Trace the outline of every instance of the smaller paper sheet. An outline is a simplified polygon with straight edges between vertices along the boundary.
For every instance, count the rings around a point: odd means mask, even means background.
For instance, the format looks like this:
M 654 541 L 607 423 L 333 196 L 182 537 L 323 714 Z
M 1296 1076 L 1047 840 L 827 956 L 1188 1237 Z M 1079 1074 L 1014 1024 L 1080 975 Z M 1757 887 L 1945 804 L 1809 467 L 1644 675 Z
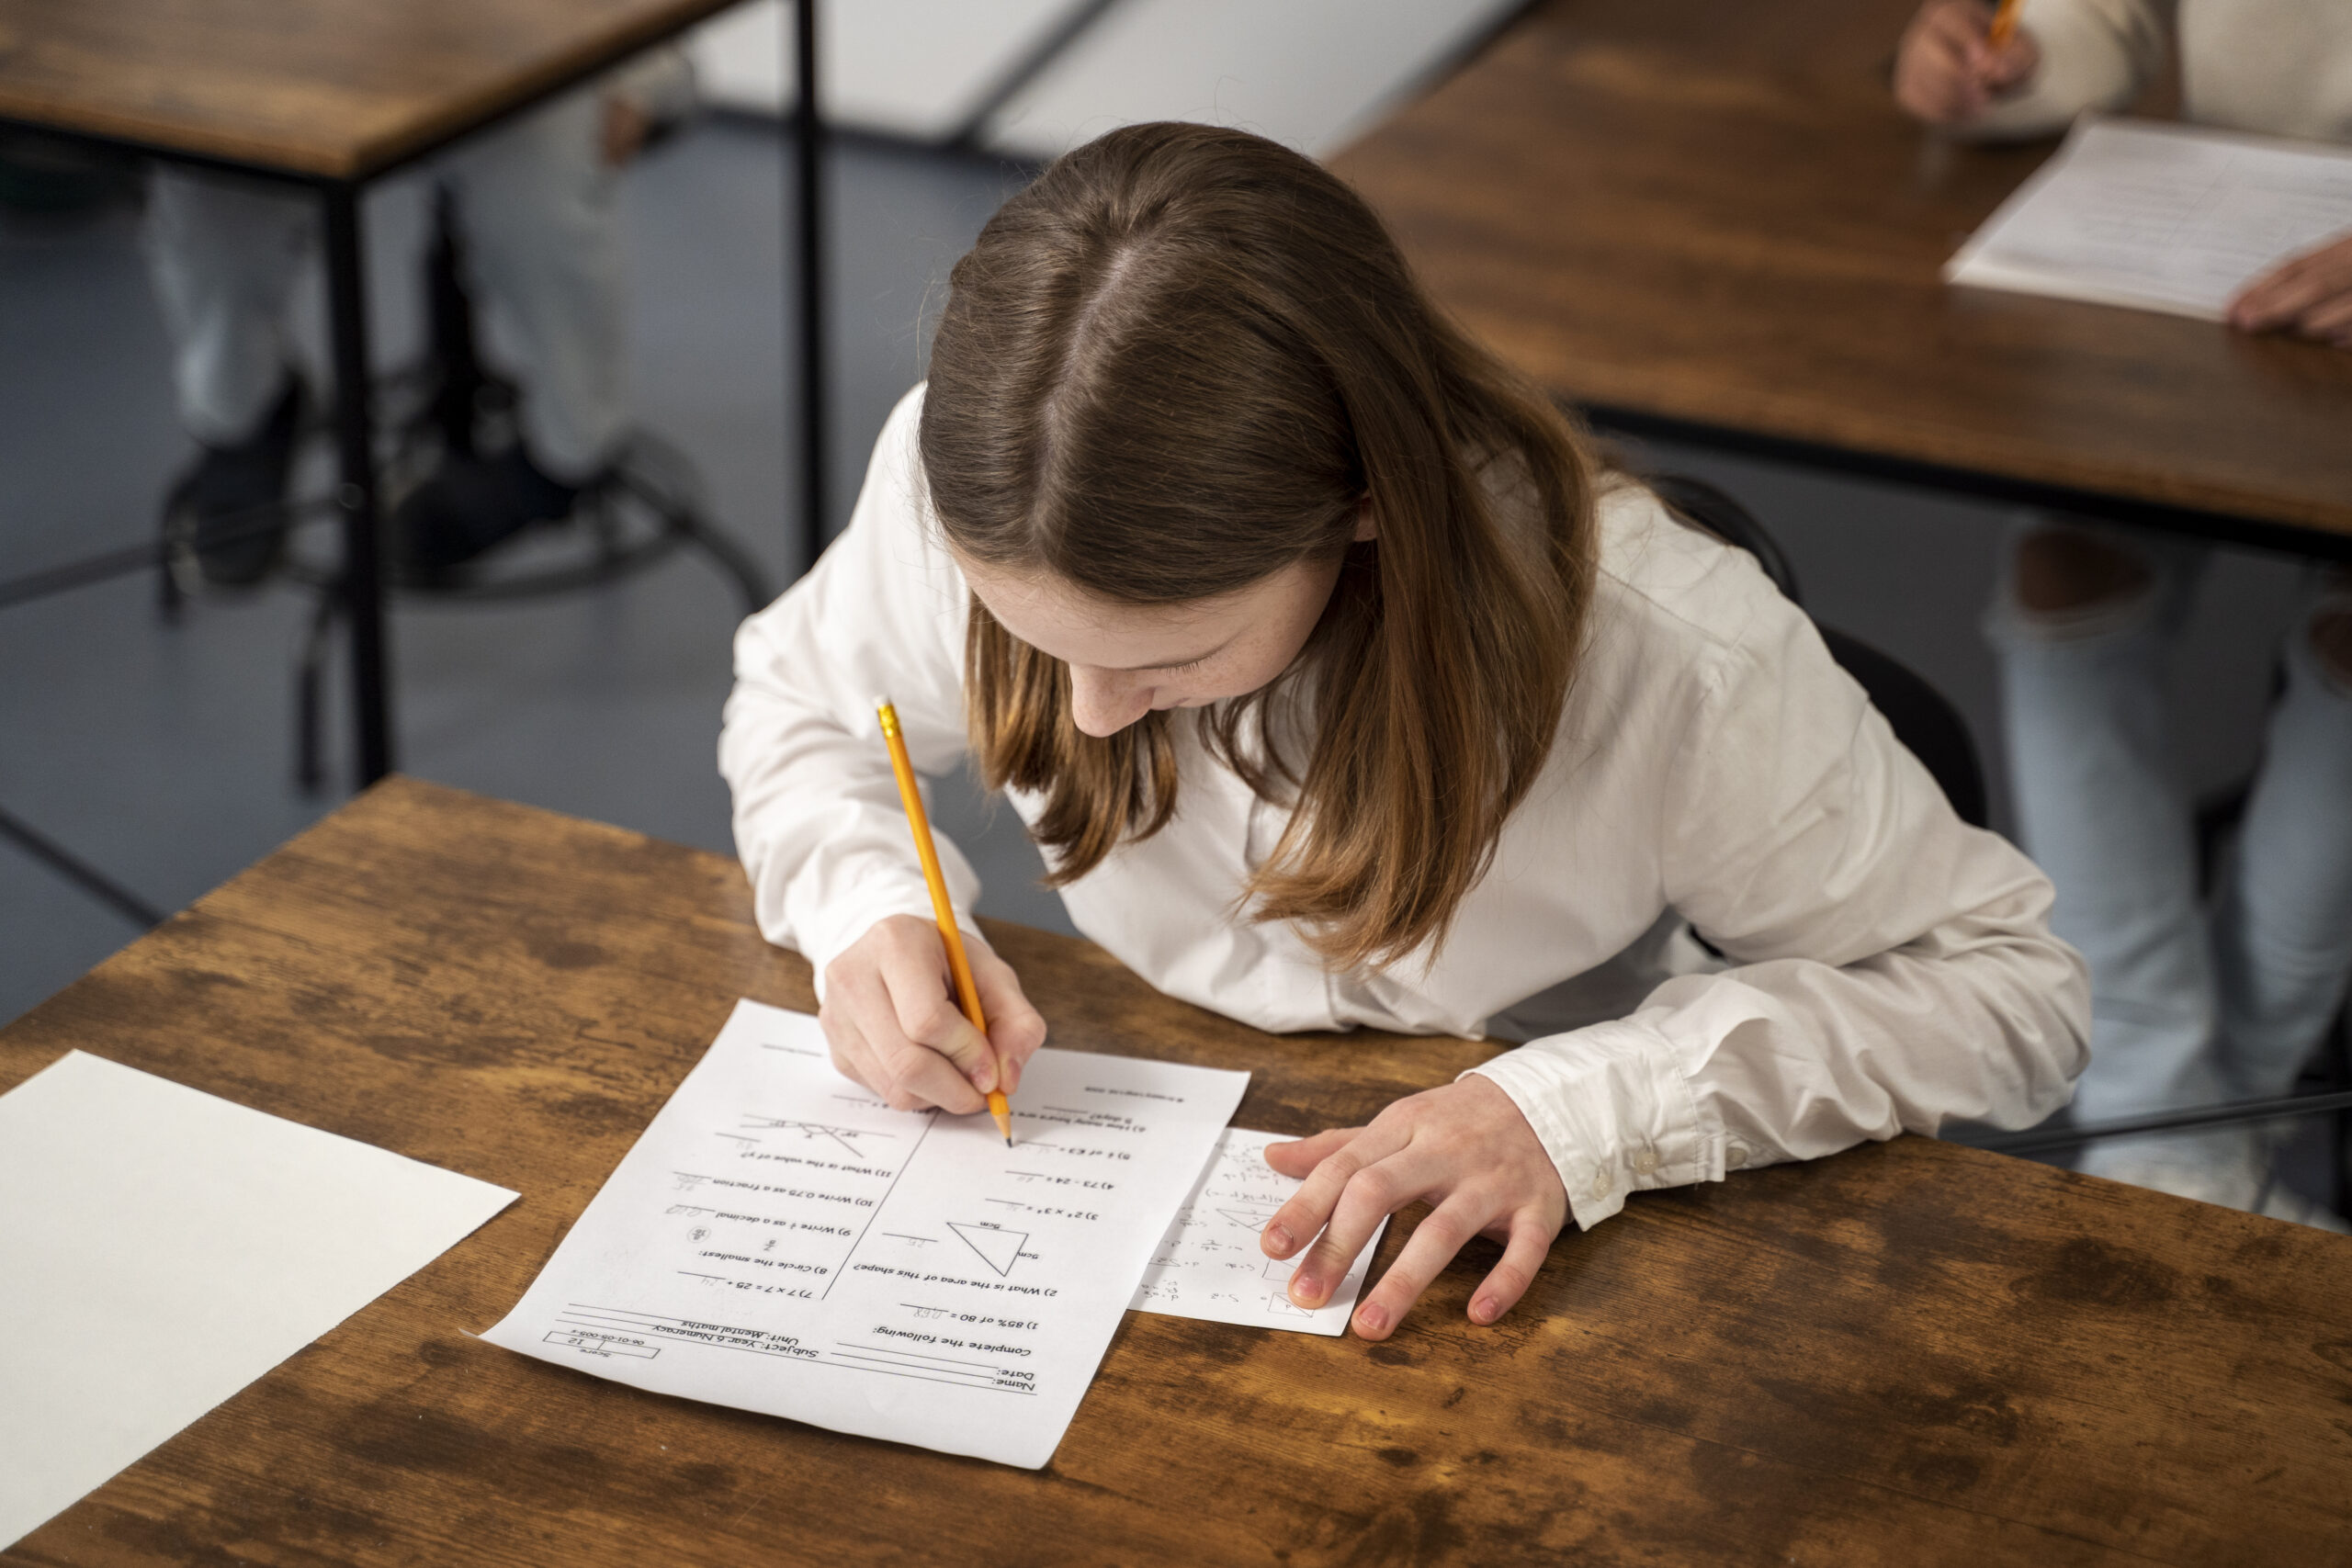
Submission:
M 76 1050 L 0 1097 L 0 1551 L 6 1548 L 447 1250 L 514 1201 L 516 1193 L 334 1134 L 300 1125 Z
M 1304 1183 L 1273 1171 L 1262 1153 L 1269 1143 L 1290 1140 L 1281 1134 L 1229 1127 L 1159 1245 L 1130 1304 L 1134 1310 L 1252 1326 L 1336 1336 L 1343 1334 L 1387 1222 L 1383 1221 L 1327 1303 L 1312 1311 L 1296 1306 L 1287 1296 L 1288 1282 L 1306 1247 L 1284 1261 L 1267 1258 L 1259 1238 L 1266 1224 Z

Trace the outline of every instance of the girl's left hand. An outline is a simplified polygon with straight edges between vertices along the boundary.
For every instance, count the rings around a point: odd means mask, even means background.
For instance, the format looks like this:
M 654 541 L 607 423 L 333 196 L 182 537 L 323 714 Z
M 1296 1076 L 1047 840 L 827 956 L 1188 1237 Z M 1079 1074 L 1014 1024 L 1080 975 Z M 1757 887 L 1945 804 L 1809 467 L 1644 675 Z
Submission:
M 1509 1095 L 1488 1078 L 1474 1075 L 1392 1103 L 1367 1127 L 1329 1130 L 1305 1140 L 1267 1145 L 1266 1157 L 1274 1169 L 1306 1183 L 1269 1222 L 1261 1236 L 1262 1250 L 1275 1258 L 1289 1258 L 1308 1239 L 1324 1233 L 1292 1276 L 1289 1297 L 1301 1307 L 1318 1308 L 1346 1274 L 1384 1217 L 1419 1201 L 1433 1205 L 1389 1270 L 1353 1314 L 1352 1327 L 1364 1339 L 1383 1340 L 1466 1241 L 1481 1234 L 1505 1242 L 1504 1255 L 1473 1296 L 1467 1314 L 1474 1324 L 1491 1324 L 1515 1304 L 1532 1282 L 1567 1213 L 1567 1196 L 1550 1156 Z
M 2286 261 L 2245 288 L 2228 308 L 2231 325 L 2248 332 L 2285 330 L 2339 347 L 2352 347 L 2352 237 L 2330 243 Z

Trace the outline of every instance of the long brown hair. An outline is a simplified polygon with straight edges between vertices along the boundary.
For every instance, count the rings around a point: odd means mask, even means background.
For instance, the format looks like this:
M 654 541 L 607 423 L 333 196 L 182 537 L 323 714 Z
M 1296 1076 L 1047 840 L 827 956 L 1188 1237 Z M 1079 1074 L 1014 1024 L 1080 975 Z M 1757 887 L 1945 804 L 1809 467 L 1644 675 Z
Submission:
M 1295 561 L 1343 556 L 1338 585 L 1299 661 L 1265 691 L 1203 711 L 1153 713 L 1109 739 L 1089 738 L 1072 723 L 1068 668 L 1010 636 L 975 598 L 967 625 L 967 715 L 983 781 L 1043 795 L 1035 829 L 1057 886 L 1083 876 L 1123 840 L 1155 834 L 1177 810 L 1179 723 L 1197 722 L 1202 746 L 1268 799 L 1291 796 L 1290 825 L 1243 892 L 1256 919 L 1289 920 L 1333 967 L 1386 965 L 1426 943 L 1434 954 L 1458 906 L 1488 867 L 1505 820 L 1536 779 L 1558 729 L 1591 589 L 1593 461 L 1564 416 L 1435 311 L 1375 216 L 1346 186 L 1310 160 L 1257 136 L 1191 123 L 1120 129 L 1067 154 L 999 210 L 956 268 L 933 345 L 919 442 L 932 503 L 955 550 L 988 566 L 1050 573 L 1109 601 L 1142 605 L 1197 600 L 1244 587 Z M 1302 760 L 1277 743 L 1283 733 L 1312 733 Z M 1350 543 L 1367 501 L 1378 536 Z

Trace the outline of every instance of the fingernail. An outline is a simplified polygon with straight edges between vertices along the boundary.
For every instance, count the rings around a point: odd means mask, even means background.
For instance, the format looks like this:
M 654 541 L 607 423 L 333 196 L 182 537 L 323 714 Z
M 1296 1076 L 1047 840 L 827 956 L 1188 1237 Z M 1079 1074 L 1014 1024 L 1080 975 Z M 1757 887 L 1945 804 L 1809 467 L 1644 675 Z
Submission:
M 1388 1325 L 1388 1315 L 1383 1307 L 1368 1303 L 1358 1311 L 1357 1317 L 1360 1332 L 1370 1335 L 1375 1335 L 1385 1332 Z
M 1472 1304 L 1470 1314 L 1473 1322 L 1482 1325 L 1492 1324 L 1500 1314 L 1500 1307 L 1492 1298 L 1481 1298 Z
M 994 1085 L 993 1063 L 982 1062 L 972 1068 L 967 1076 L 975 1087 L 984 1093 L 988 1092 Z
M 1270 1226 L 1263 1232 L 1264 1243 L 1277 1254 L 1287 1253 L 1294 1245 L 1292 1237 L 1285 1228 L 1278 1226 Z
M 1320 1281 L 1313 1276 L 1302 1272 L 1294 1276 L 1292 1286 L 1293 1298 L 1304 1304 L 1318 1304 L 1322 1299 L 1325 1291 Z

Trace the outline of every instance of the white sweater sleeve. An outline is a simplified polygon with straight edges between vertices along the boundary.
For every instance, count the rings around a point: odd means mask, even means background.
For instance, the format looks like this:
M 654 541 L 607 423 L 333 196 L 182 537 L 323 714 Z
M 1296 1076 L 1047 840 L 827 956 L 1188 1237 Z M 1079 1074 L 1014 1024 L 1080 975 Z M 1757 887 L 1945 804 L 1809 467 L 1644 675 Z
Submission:
M 1558 1164 L 1577 1222 L 1587 1227 L 1621 1209 L 1626 1190 L 1722 1179 L 1727 1168 L 1815 1157 L 1905 1131 L 1931 1134 L 1951 1120 L 2028 1125 L 2060 1107 L 2087 1059 L 2088 986 L 2082 960 L 2048 932 L 2049 882 L 2004 839 L 1961 823 L 1930 776 L 1835 662 L 1805 615 L 1773 594 L 1738 643 L 1713 645 L 1702 659 L 1657 826 L 1669 904 L 1735 963 L 1728 970 L 1667 980 L 1628 1018 L 1534 1041 L 1477 1069 L 1511 1095 Z
M 2041 58 L 2039 67 L 2021 87 L 1996 100 L 1982 115 L 1956 130 L 1963 136 L 1991 140 L 2029 138 L 2063 130 L 2086 110 L 2113 111 L 2132 104 L 2163 64 L 2175 6 L 2172 0 L 2026 0 L 2019 16 L 2019 27 L 2030 34 Z
M 825 965 L 880 919 L 899 913 L 929 919 L 933 910 L 875 714 L 876 697 L 892 697 L 916 768 L 933 775 L 959 764 L 966 753 L 960 678 L 966 589 L 953 562 L 930 529 L 915 442 L 922 389 L 903 399 L 884 427 L 849 525 L 808 575 L 741 627 L 735 641 L 735 684 L 727 704 L 718 750 L 720 770 L 732 790 L 734 835 L 753 891 L 756 917 L 767 940 L 799 951 L 815 964 L 820 987 Z M 939 839 L 939 852 L 958 911 L 972 909 L 979 888 L 967 862 L 950 840 Z

